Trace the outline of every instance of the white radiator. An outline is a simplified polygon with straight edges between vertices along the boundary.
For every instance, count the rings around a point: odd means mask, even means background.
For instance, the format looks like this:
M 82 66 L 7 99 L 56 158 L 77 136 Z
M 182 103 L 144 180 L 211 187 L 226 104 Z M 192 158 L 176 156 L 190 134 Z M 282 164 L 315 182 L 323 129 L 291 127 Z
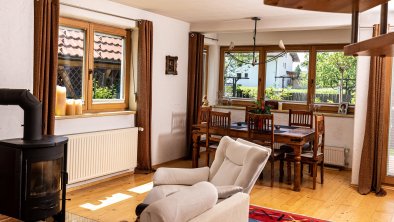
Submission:
M 69 140 L 68 145 L 68 152 L 67 169 L 69 177 L 69 184 L 75 183 L 123 171 L 127 171 L 134 170 L 137 164 L 137 152 L 138 130 L 137 128 L 128 128 L 126 129 L 122 129 L 80 134 L 72 135 L 68 135 Z
M 341 147 L 324 146 L 324 163 L 327 164 L 339 166 L 346 167 L 349 165 L 347 160 L 348 152 L 349 154 L 349 149 Z

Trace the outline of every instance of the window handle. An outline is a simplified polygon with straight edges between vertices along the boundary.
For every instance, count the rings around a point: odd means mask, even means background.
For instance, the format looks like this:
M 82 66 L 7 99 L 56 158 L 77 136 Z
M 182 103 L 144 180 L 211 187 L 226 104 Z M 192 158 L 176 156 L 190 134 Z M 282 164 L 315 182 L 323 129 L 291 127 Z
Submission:
M 89 77 L 88 75 L 90 81 L 92 79 L 93 69 L 89 69 L 88 71 Z

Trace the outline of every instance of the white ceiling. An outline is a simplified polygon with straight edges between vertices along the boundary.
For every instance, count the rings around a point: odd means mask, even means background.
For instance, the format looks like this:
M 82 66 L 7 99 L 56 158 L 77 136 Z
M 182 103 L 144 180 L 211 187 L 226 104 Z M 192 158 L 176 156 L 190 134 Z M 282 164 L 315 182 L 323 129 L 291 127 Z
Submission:
M 351 16 L 347 14 L 325 13 L 275 7 L 264 5 L 263 0 L 111 0 L 111 1 L 170 17 L 191 23 L 191 30 L 208 33 L 213 32 L 232 32 L 249 31 L 253 29 L 253 23 L 249 18 L 257 16 L 263 18 L 258 24 L 258 31 L 298 30 L 333 29 L 348 27 L 350 26 Z

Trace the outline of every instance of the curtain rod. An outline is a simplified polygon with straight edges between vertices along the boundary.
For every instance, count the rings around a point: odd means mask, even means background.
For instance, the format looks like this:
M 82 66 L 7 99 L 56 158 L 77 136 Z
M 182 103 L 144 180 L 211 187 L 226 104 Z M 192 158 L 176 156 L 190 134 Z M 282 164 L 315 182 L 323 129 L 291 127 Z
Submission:
M 209 37 L 204 36 L 204 38 L 216 41 L 219 41 L 219 39 L 217 39 Z
M 60 3 L 60 5 L 68 6 L 71 7 L 80 9 L 89 11 L 102 14 L 111 16 L 123 19 L 139 22 L 137 21 L 140 21 L 140 19 L 134 19 L 122 16 L 117 15 L 104 12 L 100 11 L 87 8 L 83 7 L 70 4 L 64 3 Z

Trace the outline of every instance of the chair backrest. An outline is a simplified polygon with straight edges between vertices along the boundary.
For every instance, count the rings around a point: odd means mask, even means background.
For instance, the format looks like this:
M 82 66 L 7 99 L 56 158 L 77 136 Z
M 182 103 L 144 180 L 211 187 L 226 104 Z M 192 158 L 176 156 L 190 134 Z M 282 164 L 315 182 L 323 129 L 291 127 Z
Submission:
M 315 135 L 313 149 L 313 157 L 316 161 L 317 157 L 317 155 L 320 148 L 320 152 L 324 154 L 325 130 L 324 116 L 322 115 L 315 115 Z
M 268 146 L 271 148 L 275 147 L 274 146 L 274 118 L 273 114 L 256 114 L 250 113 L 247 122 L 249 135 L 249 139 L 258 141 L 262 144 L 260 145 Z
M 250 193 L 256 181 L 266 164 L 271 153 L 271 149 L 240 139 L 234 140 L 227 136 L 222 138 L 216 151 L 215 158 L 210 168 L 209 181 L 216 186 L 222 186 L 233 185 L 242 187 L 244 193 Z
M 245 109 L 245 122 L 249 121 L 248 120 L 249 112 L 257 109 L 257 106 L 246 106 Z
M 299 110 L 294 110 L 290 109 L 289 112 L 289 126 L 298 126 L 312 128 L 313 126 L 313 111 Z
M 207 123 L 209 121 L 209 117 L 211 110 L 212 112 L 212 107 L 210 106 L 206 106 L 208 107 L 201 107 L 199 108 L 198 117 L 198 124 L 205 123 Z
M 211 111 L 209 117 L 208 125 L 209 129 L 209 130 L 213 130 L 217 133 L 214 134 L 227 135 L 231 125 L 231 112 L 225 112 Z

